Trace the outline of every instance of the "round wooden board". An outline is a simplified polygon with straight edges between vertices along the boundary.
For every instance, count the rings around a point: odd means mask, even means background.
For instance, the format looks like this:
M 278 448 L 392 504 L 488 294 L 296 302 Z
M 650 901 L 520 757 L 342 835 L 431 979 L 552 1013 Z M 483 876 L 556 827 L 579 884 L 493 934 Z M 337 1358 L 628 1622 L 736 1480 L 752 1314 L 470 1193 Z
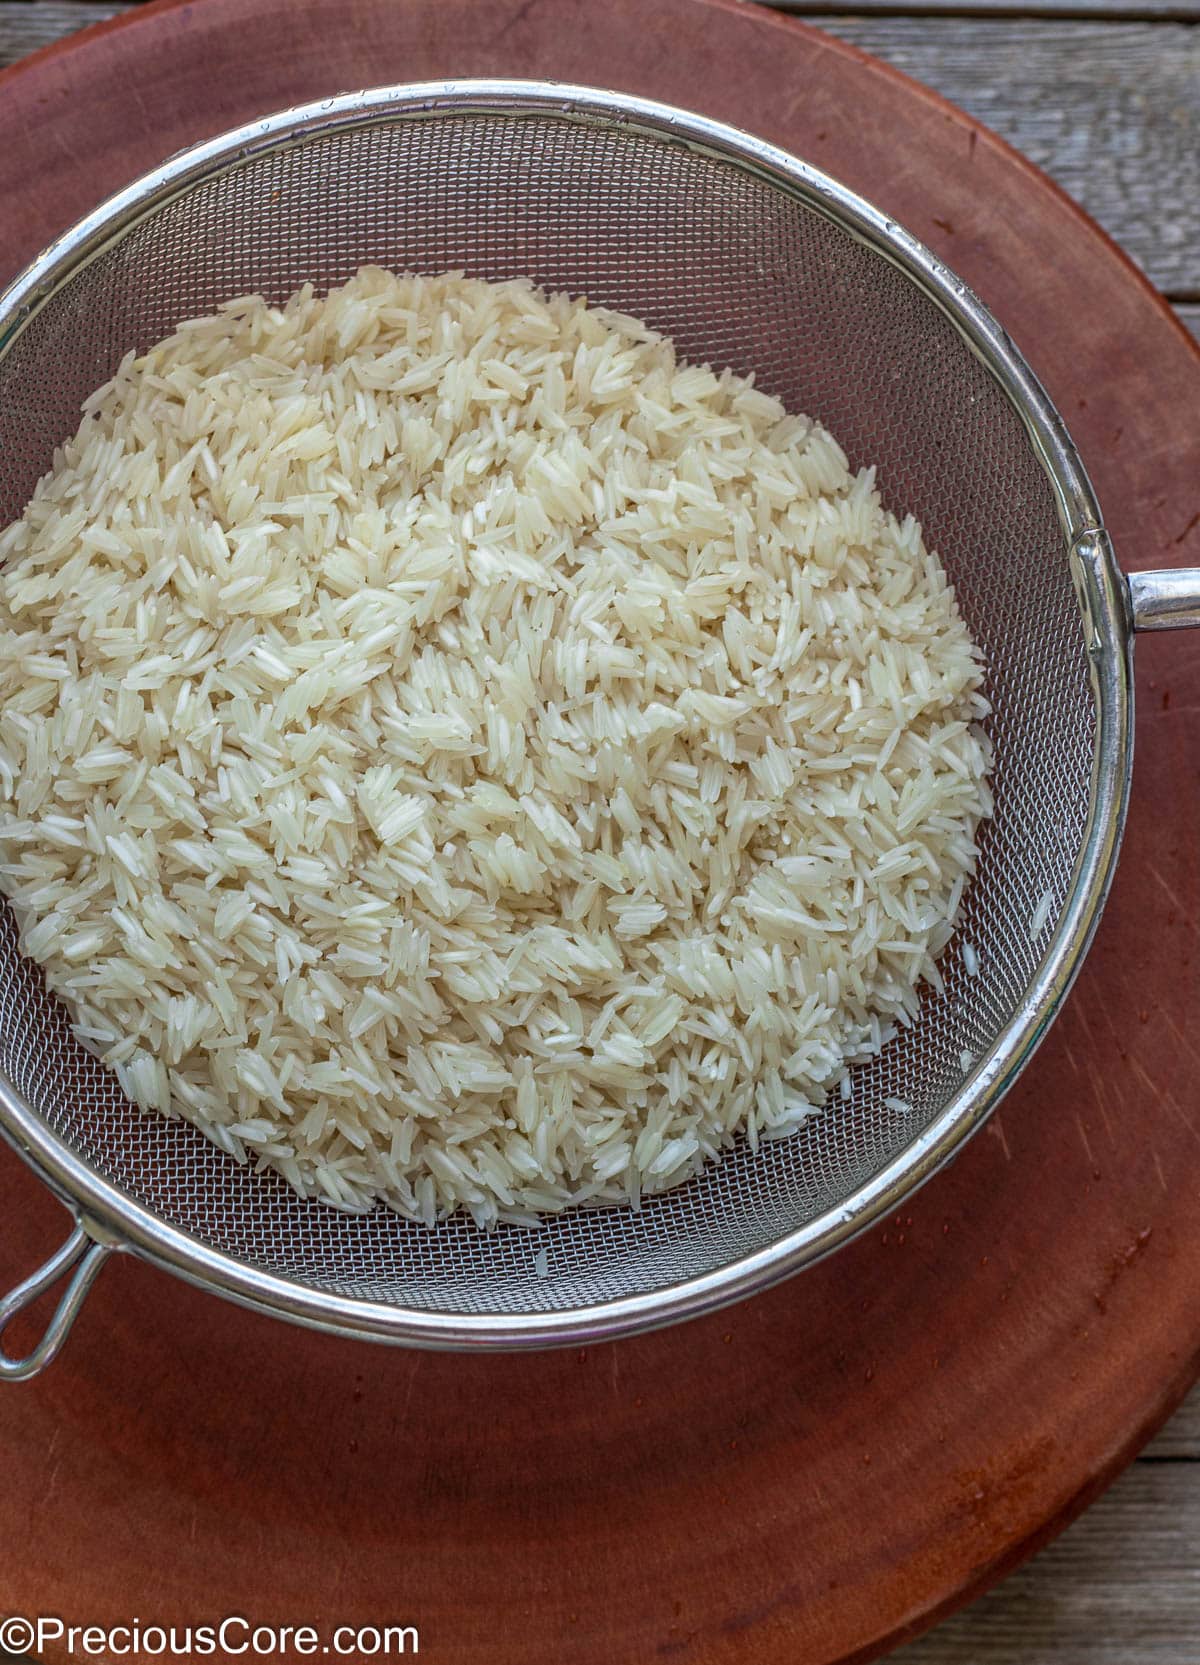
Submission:
M 217 1620 L 418 1625 L 422 1656 L 451 1665 L 665 1660 L 793 1665 L 864 1659 L 920 1629 L 1017 1563 L 1092 1499 L 1178 1401 L 1200 1365 L 1200 1045 L 1189 1038 L 1200 978 L 1195 942 L 1200 808 L 1200 641 L 1182 636 L 1141 645 L 1135 804 L 1114 897 L 1075 994 L 1025 1078 L 981 1137 L 891 1224 L 786 1286 L 710 1320 L 593 1351 L 496 1358 L 416 1355 L 316 1336 L 236 1309 L 123 1256 L 103 1275 L 62 1357 L 41 1379 L 0 1395 L 5 1482 L 0 1491 L 4 1607 L 95 1623 Z M 855 51 L 775 14 L 715 0 L 206 0 L 151 6 L 28 61 L 0 81 L 0 267 L 15 269 L 79 212 L 179 147 L 278 106 L 365 85 L 470 74 L 534 75 L 609 85 L 694 107 L 752 129 L 841 177 L 934 246 L 989 302 L 1027 353 L 1079 439 L 1126 566 L 1200 563 L 1200 478 L 1189 430 L 1200 407 L 1200 355 L 1128 262 L 1051 183 L 964 114 Z M 63 1212 L 7 1150 L 0 1159 L 0 1285 L 9 1286 L 41 1259 L 64 1228 Z

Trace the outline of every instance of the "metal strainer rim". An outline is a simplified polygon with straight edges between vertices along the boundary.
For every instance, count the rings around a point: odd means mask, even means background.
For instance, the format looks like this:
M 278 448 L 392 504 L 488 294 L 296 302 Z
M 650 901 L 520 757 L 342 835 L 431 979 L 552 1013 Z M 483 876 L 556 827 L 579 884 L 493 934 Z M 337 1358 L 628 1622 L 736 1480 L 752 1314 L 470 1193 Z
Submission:
M 327 1331 L 421 1346 L 471 1350 L 575 1344 L 619 1337 L 699 1315 L 767 1287 L 834 1250 L 894 1209 L 956 1153 L 997 1105 L 1037 1047 L 1079 968 L 1108 893 L 1124 820 L 1132 759 L 1130 633 L 1127 584 L 1114 559 L 1090 483 L 1065 426 L 1021 354 L 975 294 L 928 249 L 888 217 L 829 176 L 743 131 L 663 104 L 602 90 L 546 82 L 494 79 L 383 87 L 285 109 L 181 152 L 102 204 L 52 243 L 0 297 L 0 361 L 35 312 L 81 269 L 146 216 L 189 189 L 264 153 L 358 126 L 466 114 L 552 117 L 580 124 L 615 124 L 731 162 L 832 220 L 896 267 L 942 311 L 1009 400 L 1051 485 L 1078 589 L 1096 700 L 1096 743 L 1090 816 L 1069 896 L 1018 1015 L 926 1129 L 853 1196 L 761 1250 L 668 1287 L 580 1308 L 533 1314 L 479 1315 L 410 1308 L 320 1290 L 247 1264 L 170 1224 L 108 1181 L 70 1149 L 0 1071 L 0 1132 L 79 1217 L 94 1240 L 123 1248 L 233 1301 Z

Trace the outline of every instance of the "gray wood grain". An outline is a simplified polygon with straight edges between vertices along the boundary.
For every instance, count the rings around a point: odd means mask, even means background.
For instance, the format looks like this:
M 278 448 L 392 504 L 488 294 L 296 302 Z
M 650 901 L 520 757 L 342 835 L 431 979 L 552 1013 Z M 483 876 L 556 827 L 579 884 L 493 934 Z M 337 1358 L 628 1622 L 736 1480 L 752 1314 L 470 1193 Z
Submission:
M 1068 19 L 824 16 L 818 21 L 830 32 L 892 63 L 981 118 L 1051 174 L 1127 249 L 1163 291 L 1177 299 L 1200 299 L 1200 28 L 1172 22 L 1081 22 Z M 62 33 L 126 8 L 104 0 L 27 0 L 0 4 L 0 63 L 11 62 Z
M 1178 1410 L 1164 1429 L 1147 1447 L 1143 1455 L 1144 1460 L 1157 1462 L 1176 1461 L 1190 1461 L 1200 1464 L 1200 1387 L 1198 1387 Z M 1195 1545 L 1198 1581 L 1200 1581 L 1200 1518 L 1198 1518 Z M 1200 1614 L 1198 1615 L 1196 1659 L 1200 1659 Z M 1195 1482 L 1200 1506 L 1200 1466 L 1195 1473 Z
M 15 62 L 20 58 L 72 32 L 133 7 L 113 0 L 0 0 L 0 66 Z
M 1200 0 L 854 0 L 850 6 L 846 0 L 763 0 L 775 9 L 816 16 L 852 12 L 857 14 L 899 16 L 1061 17 L 1076 20 L 1105 20 L 1109 21 L 1168 20 L 1187 21 L 1200 19 Z M 68 20 L 73 12 L 94 18 L 128 8 L 139 0 L 17 0 L 0 0 L 0 5 L 42 12 L 49 18 L 57 13 Z M 62 32 L 73 25 L 67 22 Z
M 1186 326 L 1196 338 L 1200 340 L 1200 304 L 1191 303 L 1176 306 L 1176 311 Z
M 843 0 L 762 0 L 774 9 L 815 16 L 852 12 L 877 16 L 915 16 L 1013 18 L 1067 18 L 1080 21 L 1194 21 L 1200 18 L 1199 0 L 855 0 L 851 7 Z

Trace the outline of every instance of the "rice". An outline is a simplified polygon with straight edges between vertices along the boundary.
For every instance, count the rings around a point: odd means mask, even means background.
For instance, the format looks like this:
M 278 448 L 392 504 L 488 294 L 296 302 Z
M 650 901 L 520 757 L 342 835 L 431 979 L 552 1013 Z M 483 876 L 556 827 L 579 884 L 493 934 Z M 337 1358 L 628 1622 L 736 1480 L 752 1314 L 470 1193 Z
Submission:
M 1037 938 L 1046 927 L 1053 909 L 1053 894 L 1047 890 L 1040 898 L 1034 913 L 1029 921 L 1029 932 L 1031 938 Z
M 670 343 L 635 320 L 515 282 L 399 277 L 370 267 L 324 298 L 305 287 L 281 309 L 243 296 L 118 368 L 0 547 L 0 878 L 31 954 L 89 1047 L 145 1111 L 186 1117 L 231 1156 L 275 1170 L 302 1194 L 351 1211 L 383 1203 L 425 1223 L 462 1208 L 481 1224 L 533 1220 L 575 1203 L 630 1203 L 683 1182 L 735 1142 L 787 1137 L 850 1090 L 848 1072 L 915 1016 L 975 866 L 977 824 L 990 812 L 983 670 L 941 565 L 914 523 L 883 508 L 870 468 L 853 473 L 833 436 L 739 377 L 678 361 Z

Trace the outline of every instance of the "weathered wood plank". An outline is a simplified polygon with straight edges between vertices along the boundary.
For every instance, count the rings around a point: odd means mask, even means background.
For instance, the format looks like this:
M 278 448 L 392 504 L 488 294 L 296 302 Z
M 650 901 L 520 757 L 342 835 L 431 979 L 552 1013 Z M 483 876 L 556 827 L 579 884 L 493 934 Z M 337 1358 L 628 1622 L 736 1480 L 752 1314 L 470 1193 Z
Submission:
M 1176 307 L 1176 311 L 1192 334 L 1200 340 L 1200 304 L 1188 303 Z
M 819 20 L 831 32 L 889 61 L 987 122 L 1053 175 L 1118 239 L 1164 291 L 1186 299 L 1200 294 L 1200 30 L 1176 23 L 1124 23 L 931 17 L 827 16 Z M 23 0 L 0 5 L 0 63 L 11 62 L 68 30 L 127 8 L 104 0 Z
M 1066 1533 L 989 1595 L 891 1656 L 891 1665 L 1051 1665 L 1195 1665 L 1200 1655 L 1200 1486 L 1194 1465 L 1137 1463 Z
M 850 11 L 875 16 L 909 17 L 1060 18 L 1081 21 L 1193 21 L 1200 18 L 1199 0 L 856 0 L 851 9 L 844 0 L 763 0 L 775 9 L 817 17 Z
M 0 0 L 0 66 L 16 62 L 22 57 L 64 36 L 105 18 L 133 8 L 116 0 Z
M 1164 1429 L 1146 1449 L 1144 1456 L 1147 1460 L 1190 1460 L 1200 1463 L 1200 1386 L 1191 1394 Z M 1197 1468 L 1195 1482 L 1198 1495 L 1200 1495 L 1200 1468 Z M 1200 1537 L 1197 1541 L 1197 1568 L 1200 1576 Z M 1200 1626 L 1198 1626 L 1198 1641 L 1200 1641 Z
M 1071 23 L 1067 21 L 826 18 L 822 26 L 923 81 L 987 123 L 1055 177 L 1114 236 L 1164 291 L 1190 299 L 1200 292 L 1200 31 L 1180 24 Z
M 1141 20 L 1190 20 L 1200 18 L 1200 0 L 857 0 L 851 9 L 844 0 L 762 0 L 775 9 L 816 15 L 845 13 L 849 8 L 859 14 L 910 16 L 1063 17 L 1078 20 L 1134 21 Z M 32 10 L 111 12 L 118 8 L 114 0 L 0 0 L 0 5 L 25 6 Z M 132 5 L 142 0 L 128 0 Z

